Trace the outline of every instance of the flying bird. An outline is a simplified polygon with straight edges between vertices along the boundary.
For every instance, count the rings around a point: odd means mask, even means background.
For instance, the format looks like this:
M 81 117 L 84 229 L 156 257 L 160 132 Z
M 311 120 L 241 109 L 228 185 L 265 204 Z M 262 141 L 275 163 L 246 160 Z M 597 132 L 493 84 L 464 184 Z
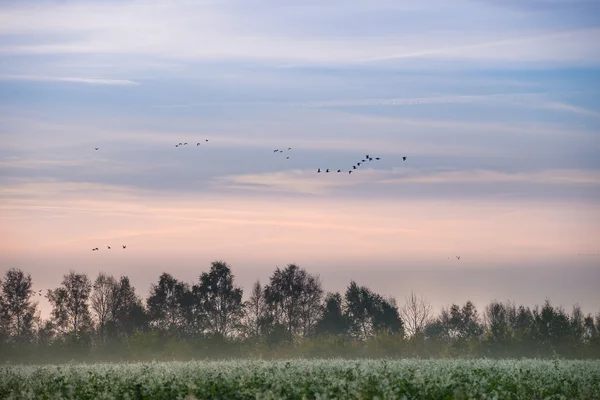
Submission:
M 326 173 L 329 173 L 330 172 L 328 168 L 326 171 Z
M 210 140 L 207 139 L 204 141 L 208 142 Z
M 337 171 L 338 173 L 341 172 L 341 169 L 338 169 Z
M 377 160 L 380 160 L 380 158 L 378 157 L 374 158 Z
M 291 157 L 287 156 L 286 159 L 289 159 Z
M 180 141 L 179 145 L 181 146 L 182 144 Z
M 354 170 L 355 168 L 356 170 L 356 166 L 352 166 Z
M 405 160 L 406 162 L 407 157 L 402 157 L 404 162 Z
M 289 147 L 288 150 L 291 150 L 293 148 Z
M 197 145 L 198 146 L 201 144 L 198 142 Z
M 95 148 L 96 152 L 99 148 L 97 147 Z
M 457 260 L 460 260 L 460 256 L 456 256 Z
M 111 247 L 109 246 L 106 247 L 109 249 L 111 249 Z
M 348 173 L 351 174 L 352 172 L 352 170 L 349 170 Z
M 126 245 L 122 245 L 122 248 L 125 249 L 126 249 Z
M 369 155 L 367 153 L 366 158 L 369 158 Z
M 321 172 L 320 167 L 317 172 L 320 173 Z

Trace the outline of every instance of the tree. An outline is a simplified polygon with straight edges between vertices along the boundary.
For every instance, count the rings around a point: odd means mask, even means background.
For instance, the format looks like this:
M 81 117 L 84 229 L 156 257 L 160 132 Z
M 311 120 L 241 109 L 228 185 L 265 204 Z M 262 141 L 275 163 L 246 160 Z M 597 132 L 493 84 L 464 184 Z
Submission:
M 246 303 L 244 308 L 246 312 L 245 316 L 246 318 L 246 323 L 245 323 L 247 335 L 254 338 L 258 338 L 261 334 L 267 305 L 264 290 L 260 282 L 258 280 L 253 284 L 250 297 Z
M 91 307 L 95 314 L 98 321 L 98 328 L 101 340 L 104 341 L 106 337 L 107 324 L 113 310 L 117 288 L 117 284 L 115 279 L 113 276 L 109 276 L 102 272 L 100 272 L 93 285 L 93 292 L 91 296 Z
M 0 345 L 4 343 L 9 340 L 10 334 L 9 327 L 10 323 L 10 319 L 5 302 L 4 301 L 3 294 L 0 290 Z M 0 288 L 4 284 L 0 278 Z
M 312 329 L 312 325 L 316 322 L 316 314 L 312 308 L 316 306 L 314 300 L 323 294 L 318 279 L 309 275 L 305 270 L 300 268 L 294 264 L 290 264 L 284 269 L 277 268 L 273 275 L 271 276 L 269 285 L 266 286 L 265 292 L 269 313 L 274 326 L 279 325 L 283 326 L 287 334 L 288 340 L 292 340 L 297 333 L 305 334 Z
M 111 302 L 110 317 L 108 324 L 109 332 L 114 335 L 130 336 L 137 331 L 147 331 L 149 319 L 141 299 L 135 292 L 135 288 L 131 285 L 128 276 L 121 276 L 119 281 L 113 294 L 113 301 Z
M 300 298 L 300 312 L 302 323 L 302 335 L 306 337 L 310 336 L 314 331 L 315 326 L 322 313 L 322 305 L 323 291 L 321 282 L 318 276 L 307 275 L 304 284 L 304 289 L 301 293 Z
M 374 333 L 373 330 L 372 317 L 370 312 L 373 308 L 373 293 L 367 288 L 358 286 L 355 281 L 351 281 L 345 293 L 346 311 L 346 317 L 349 323 L 350 333 L 357 337 L 364 339 L 368 338 Z
M 91 327 L 91 316 L 88 302 L 92 287 L 88 277 L 84 274 L 77 274 L 72 270 L 68 274 L 63 276 L 62 286 L 53 290 L 48 290 L 47 297 L 53 308 L 51 313 L 54 324 L 65 333 L 71 334 L 76 339 L 80 339 L 83 332 Z
M 205 316 L 205 329 L 209 332 L 224 337 L 231 333 L 234 329 L 239 328 L 241 319 L 243 315 L 243 301 L 242 303 L 243 290 L 239 287 L 234 286 L 234 277 L 228 264 L 222 261 L 213 261 L 210 272 L 201 274 L 199 285 L 192 290 L 200 296 L 201 308 Z
M 394 298 L 385 298 L 377 294 L 373 294 L 372 307 L 371 311 L 373 328 L 376 333 L 385 332 L 392 334 L 399 334 L 400 336 L 404 336 L 404 329 L 403 322 L 400 317 L 398 309 Z
M 165 332 L 173 334 L 181 331 L 186 320 L 186 314 L 188 314 L 189 306 L 187 299 L 190 291 L 187 284 L 180 282 L 168 273 L 163 273 L 160 277 L 157 285 L 153 284 L 151 288 L 150 295 L 147 299 L 148 315 L 152 326 L 159 331 Z
M 4 280 L 2 284 L 2 293 L 4 313 L 4 318 L 8 334 L 16 341 L 30 340 L 33 333 L 33 320 L 36 310 L 38 304 L 31 302 L 32 290 L 32 280 L 30 275 L 26 275 L 19 269 L 12 268 L 6 272 Z
M 343 335 L 348 333 L 349 329 L 348 320 L 344 314 L 342 297 L 340 293 L 328 293 L 325 299 L 322 315 L 315 327 L 315 331 L 317 335 Z
M 423 334 L 425 328 L 432 318 L 432 307 L 423 297 L 419 298 L 411 291 L 410 295 L 405 299 L 405 303 L 400 310 L 400 315 L 404 324 L 404 328 L 409 336 L 418 336 Z

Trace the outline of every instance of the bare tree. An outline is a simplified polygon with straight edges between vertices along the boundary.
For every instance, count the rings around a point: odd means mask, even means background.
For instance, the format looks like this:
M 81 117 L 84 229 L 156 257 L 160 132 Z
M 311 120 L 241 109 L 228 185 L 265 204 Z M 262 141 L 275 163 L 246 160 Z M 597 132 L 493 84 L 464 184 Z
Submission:
M 433 316 L 431 305 L 421 296 L 421 298 L 417 298 L 416 294 L 411 291 L 410 295 L 405 298 L 406 302 L 400 310 L 401 317 L 404 323 L 404 327 L 408 335 L 412 336 L 423 333 L 427 325 L 431 320 Z
M 100 272 L 93 285 L 93 292 L 91 296 L 91 307 L 95 314 L 98 324 L 101 342 L 105 340 L 107 323 L 112 316 L 111 313 L 113 309 L 114 298 L 116 293 L 117 282 L 113 276 L 109 276 L 102 272 Z
M 250 297 L 246 303 L 246 326 L 248 334 L 253 337 L 259 337 L 261 333 L 261 320 L 264 316 L 266 309 L 266 299 L 264 289 L 258 279 L 253 285 Z

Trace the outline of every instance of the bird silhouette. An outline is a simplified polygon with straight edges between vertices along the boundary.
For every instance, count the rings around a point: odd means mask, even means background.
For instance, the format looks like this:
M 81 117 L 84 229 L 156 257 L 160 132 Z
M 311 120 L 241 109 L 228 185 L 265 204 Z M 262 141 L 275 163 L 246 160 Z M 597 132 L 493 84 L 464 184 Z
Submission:
M 329 173 L 330 172 L 328 168 L 326 171 L 326 173 Z
M 204 141 L 208 142 L 210 140 L 207 139 Z
M 354 170 L 355 168 L 356 170 L 356 166 L 352 166 Z
M 111 249 L 111 247 L 109 246 L 106 247 L 109 249 Z
M 341 172 L 341 169 L 338 169 L 337 171 L 338 173 Z
M 198 146 L 201 144 L 198 142 L 197 145 Z
M 187 142 L 183 144 L 185 145 L 189 144 L 187 143 Z
M 369 157 L 368 153 L 366 156 L 367 160 Z
M 348 173 L 351 174 L 352 172 L 352 170 L 349 170 Z
M 361 162 L 357 163 L 357 166 L 360 166 L 361 163 L 359 163 Z
M 321 172 L 320 167 L 317 172 L 320 173 Z
M 293 148 L 289 147 L 288 150 L 291 150 Z
M 125 249 L 126 249 L 126 245 L 122 245 L 122 248 Z
M 291 157 L 287 156 L 286 159 L 289 159 Z
M 175 147 L 179 147 L 180 146 L 176 144 Z
M 180 141 L 179 145 L 181 146 L 182 144 Z
M 95 150 L 97 151 L 99 148 L 96 147 Z
M 457 260 L 460 260 L 460 256 L 456 256 Z
M 380 158 L 378 157 L 374 158 L 377 160 L 380 160 Z
M 404 162 L 405 160 L 406 162 L 407 157 L 402 157 Z

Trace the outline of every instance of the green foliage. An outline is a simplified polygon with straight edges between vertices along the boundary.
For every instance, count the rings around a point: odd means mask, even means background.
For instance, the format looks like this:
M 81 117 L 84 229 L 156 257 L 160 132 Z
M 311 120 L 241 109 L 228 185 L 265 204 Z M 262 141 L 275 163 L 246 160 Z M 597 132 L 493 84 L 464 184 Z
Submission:
M 411 360 L 398 361 L 382 360 L 316 360 L 181 362 L 135 364 L 71 364 L 60 366 L 0 366 L 0 398 L 5 399 L 204 399 L 220 398 L 237 399 L 360 399 L 372 398 L 419 399 L 465 399 L 469 398 L 524 399 L 600 399 L 600 361 L 476 360 L 472 361 L 446 360 Z

